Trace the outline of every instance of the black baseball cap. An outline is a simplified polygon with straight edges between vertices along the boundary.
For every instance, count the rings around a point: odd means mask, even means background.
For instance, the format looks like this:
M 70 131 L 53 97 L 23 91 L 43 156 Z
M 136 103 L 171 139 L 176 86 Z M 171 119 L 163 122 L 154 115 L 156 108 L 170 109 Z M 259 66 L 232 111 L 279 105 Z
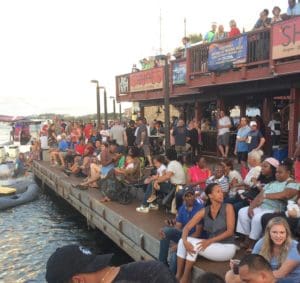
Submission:
M 59 248 L 52 254 L 48 260 L 46 268 L 46 279 L 48 283 L 63 283 L 71 279 L 74 275 L 82 273 L 91 273 L 96 272 L 108 266 L 109 266 L 113 254 L 97 255 L 93 254 L 89 249 L 76 245 L 69 245 Z
M 194 189 L 191 187 L 187 187 L 185 188 L 184 189 L 184 195 L 183 193 L 184 196 L 188 194 L 190 194 L 194 195 L 195 193 Z

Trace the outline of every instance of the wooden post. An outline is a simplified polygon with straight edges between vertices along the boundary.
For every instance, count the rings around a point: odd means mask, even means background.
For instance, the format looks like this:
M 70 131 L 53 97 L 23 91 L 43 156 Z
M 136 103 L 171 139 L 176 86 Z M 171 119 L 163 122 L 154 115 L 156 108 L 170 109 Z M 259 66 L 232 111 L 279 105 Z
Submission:
M 289 132 L 288 147 L 288 151 L 289 157 L 292 157 L 295 150 L 295 144 L 297 140 L 299 134 L 298 131 L 298 124 L 300 121 L 300 88 L 292 88 L 290 91 L 290 101 L 289 122 Z
M 196 121 L 199 121 L 200 122 L 202 118 L 202 109 L 201 105 L 202 106 L 200 102 L 196 102 L 195 107 L 195 115 Z

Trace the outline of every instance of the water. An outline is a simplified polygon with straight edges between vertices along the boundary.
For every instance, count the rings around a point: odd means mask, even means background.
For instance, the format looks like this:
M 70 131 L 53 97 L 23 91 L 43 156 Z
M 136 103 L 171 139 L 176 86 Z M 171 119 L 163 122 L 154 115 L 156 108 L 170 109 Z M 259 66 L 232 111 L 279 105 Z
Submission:
M 39 282 L 45 282 L 45 268 L 47 260 L 57 247 L 69 244 L 77 244 L 89 247 L 98 253 L 114 253 L 113 264 L 118 265 L 131 261 L 131 258 L 123 252 L 110 240 L 98 230 L 89 230 L 83 217 L 63 200 L 53 195 L 53 192 L 42 193 L 37 201 L 0 212 L 0 283 Z
M 8 142 L 10 137 L 11 126 L 9 124 L 5 123 L 0 123 L 0 145 Z

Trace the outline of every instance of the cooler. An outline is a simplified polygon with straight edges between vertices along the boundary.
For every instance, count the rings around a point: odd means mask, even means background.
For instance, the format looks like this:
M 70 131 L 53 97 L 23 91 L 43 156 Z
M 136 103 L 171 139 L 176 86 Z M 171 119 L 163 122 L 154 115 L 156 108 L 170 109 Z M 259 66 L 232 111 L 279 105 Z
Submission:
M 273 149 L 273 157 L 277 159 L 278 161 L 282 161 L 288 157 L 288 149 L 286 148 L 275 148 L 277 149 Z
M 10 158 L 17 158 L 19 154 L 20 150 L 19 152 L 19 147 L 14 145 L 10 145 L 12 146 L 9 146 L 8 153 Z

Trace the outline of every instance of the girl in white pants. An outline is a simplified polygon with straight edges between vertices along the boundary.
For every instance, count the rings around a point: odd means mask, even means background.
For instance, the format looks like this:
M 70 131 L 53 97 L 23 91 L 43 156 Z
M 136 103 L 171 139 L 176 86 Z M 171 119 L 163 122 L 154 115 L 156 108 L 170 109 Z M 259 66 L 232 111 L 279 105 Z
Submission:
M 186 225 L 183 230 L 182 238 L 179 242 L 177 252 L 177 271 L 176 278 L 182 283 L 186 283 L 190 282 L 191 271 L 198 254 L 199 254 L 213 261 L 222 261 L 232 259 L 236 251 L 236 247 L 234 244 L 234 236 L 235 219 L 234 210 L 232 204 L 223 204 L 223 194 L 222 189 L 217 183 L 212 183 L 206 187 L 205 192 L 208 198 L 207 206 L 199 211 Z M 190 231 L 194 226 L 198 225 L 202 220 L 203 228 L 207 233 L 209 239 L 200 239 L 188 237 Z
M 246 235 L 252 240 L 258 240 L 261 236 L 262 232 L 262 228 L 261 219 L 264 214 L 274 212 L 273 210 L 261 208 L 262 207 L 257 207 L 252 210 L 254 214 L 252 218 L 249 217 L 248 212 L 249 206 L 243 208 L 239 210 L 238 217 L 238 219 L 236 231 L 241 234 Z
M 212 261 L 227 261 L 231 259 L 232 259 L 235 254 L 236 250 L 236 245 L 232 244 L 215 243 L 211 244 L 204 250 L 200 250 L 199 247 L 202 240 L 197 238 L 189 237 L 187 239 L 188 243 L 189 242 L 193 245 L 196 252 L 192 254 L 188 253 L 183 243 L 183 240 L 181 239 L 178 244 L 177 252 L 177 256 L 192 262 L 196 261 L 198 255 L 199 255 L 208 259 Z

